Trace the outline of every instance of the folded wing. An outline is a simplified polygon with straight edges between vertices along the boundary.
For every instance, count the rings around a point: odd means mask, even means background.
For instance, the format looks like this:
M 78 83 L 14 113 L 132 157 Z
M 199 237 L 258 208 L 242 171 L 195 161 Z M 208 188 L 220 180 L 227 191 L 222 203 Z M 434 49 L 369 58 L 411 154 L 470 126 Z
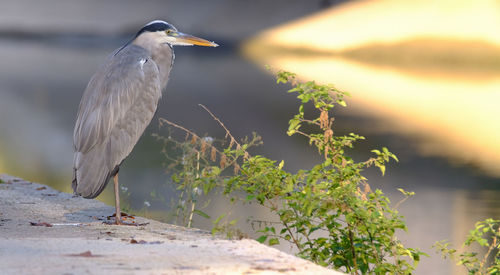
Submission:
M 158 67 L 145 49 L 134 45 L 129 45 L 113 55 L 108 60 L 96 73 L 91 79 L 85 91 L 81 101 L 74 131 L 74 141 L 75 153 L 74 158 L 73 189 L 75 193 L 86 198 L 93 198 L 100 194 L 111 177 L 117 173 L 120 164 L 130 153 L 154 115 L 161 95 L 161 85 Z

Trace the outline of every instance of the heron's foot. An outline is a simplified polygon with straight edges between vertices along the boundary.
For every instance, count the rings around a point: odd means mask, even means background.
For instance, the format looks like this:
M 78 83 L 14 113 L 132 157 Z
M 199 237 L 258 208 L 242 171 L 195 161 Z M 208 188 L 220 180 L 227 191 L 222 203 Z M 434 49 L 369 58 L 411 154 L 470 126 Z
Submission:
M 135 220 L 135 216 L 131 215 L 128 214 L 124 212 L 120 212 L 120 217 L 122 221 L 133 220 Z M 107 220 L 115 220 L 117 216 L 115 212 L 113 215 L 109 216 L 107 216 Z
M 138 223 L 134 221 L 116 220 L 112 221 L 112 220 L 109 221 L 105 221 L 102 223 L 109 225 L 118 225 L 135 226 L 144 226 L 150 223 Z
M 138 223 L 135 221 L 135 217 L 126 213 L 122 212 L 121 213 L 120 217 L 118 220 L 115 213 L 112 215 L 107 217 L 107 221 L 103 222 L 106 224 L 111 225 L 119 225 L 138 226 L 143 226 L 149 224 L 147 223 Z

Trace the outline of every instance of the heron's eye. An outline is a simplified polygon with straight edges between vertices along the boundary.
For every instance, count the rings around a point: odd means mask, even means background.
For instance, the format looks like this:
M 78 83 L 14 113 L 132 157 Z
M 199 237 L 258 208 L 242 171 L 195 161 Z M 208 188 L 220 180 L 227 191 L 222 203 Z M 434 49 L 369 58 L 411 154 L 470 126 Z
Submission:
M 166 32 L 166 34 L 170 35 L 172 32 L 171 28 L 170 30 L 169 28 Z

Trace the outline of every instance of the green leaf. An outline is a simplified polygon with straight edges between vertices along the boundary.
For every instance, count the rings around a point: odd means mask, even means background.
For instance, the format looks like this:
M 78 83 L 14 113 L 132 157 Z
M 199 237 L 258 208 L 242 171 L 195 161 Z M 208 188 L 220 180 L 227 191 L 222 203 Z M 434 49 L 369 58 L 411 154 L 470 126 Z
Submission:
M 196 208 L 193 212 L 198 215 L 204 218 L 209 219 L 210 219 L 210 216 L 202 211 L 197 209 Z
M 294 134 L 300 127 L 300 120 L 296 118 L 294 118 L 289 121 L 289 127 L 287 133 L 290 136 Z
M 279 163 L 278 168 L 280 170 L 283 168 L 284 164 L 284 160 L 283 160 Z
M 390 156 L 391 157 L 397 162 L 399 162 L 399 160 L 396 155 L 395 155 L 391 153 Z
M 217 225 L 226 215 L 227 214 L 223 214 L 219 216 L 216 220 L 212 222 L 214 225 Z
M 385 175 L 385 171 L 386 169 L 385 165 L 380 164 L 376 166 L 380 167 L 379 168 L 383 176 Z
M 263 235 L 256 239 L 256 241 L 258 241 L 259 243 L 263 243 L 267 240 L 267 236 L 265 235 Z
M 403 195 L 407 196 L 411 196 L 415 195 L 415 192 L 407 191 L 405 191 L 405 190 L 401 188 L 397 188 L 397 190 L 401 192 Z
M 273 238 L 269 239 L 269 245 L 271 246 L 276 245 L 280 243 L 278 239 L 276 238 Z

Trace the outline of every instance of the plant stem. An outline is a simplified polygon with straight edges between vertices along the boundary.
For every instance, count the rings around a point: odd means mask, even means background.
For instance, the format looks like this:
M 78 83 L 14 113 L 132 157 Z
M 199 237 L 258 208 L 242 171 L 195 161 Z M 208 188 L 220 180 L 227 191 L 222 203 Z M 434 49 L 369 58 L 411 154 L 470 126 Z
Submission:
M 179 204 L 176 211 L 175 222 L 177 226 L 177 220 L 179 219 L 180 213 L 180 209 L 179 205 L 181 205 L 182 199 L 184 195 L 184 189 L 179 196 L 180 198 Z
M 194 211 L 196 202 L 194 200 L 191 205 L 191 209 L 189 218 L 187 226 L 187 228 L 190 228 L 192 223 Z
M 192 200 L 190 215 L 188 221 L 187 227 L 190 228 L 192 223 L 196 202 L 195 200 Z M 197 151 L 197 162 L 196 173 L 195 182 L 197 178 L 198 179 L 199 179 L 200 163 L 200 153 L 201 152 Z M 193 197 L 197 195 L 198 194 L 193 194 Z
M 349 231 L 349 237 L 351 249 L 352 255 L 353 263 L 355 270 L 358 270 L 357 262 L 356 258 L 356 254 L 354 244 L 353 237 L 353 233 L 351 229 L 350 230 L 351 226 L 352 225 L 348 224 Z M 357 273 L 358 272 L 354 273 L 357 274 Z
M 497 236 L 494 236 L 491 244 L 487 252 L 482 260 L 480 264 L 479 270 L 482 271 L 483 267 L 487 260 L 489 256 L 489 255 L 493 249 L 497 246 Z M 498 231 L 500 234 L 500 227 L 499 225 Z
M 283 225 L 284 225 L 287 231 L 290 235 L 293 241 L 293 242 L 298 249 L 299 249 L 299 253 L 300 253 L 302 252 L 302 248 L 299 242 L 294 236 L 292 232 L 287 223 L 288 222 L 283 221 Z

